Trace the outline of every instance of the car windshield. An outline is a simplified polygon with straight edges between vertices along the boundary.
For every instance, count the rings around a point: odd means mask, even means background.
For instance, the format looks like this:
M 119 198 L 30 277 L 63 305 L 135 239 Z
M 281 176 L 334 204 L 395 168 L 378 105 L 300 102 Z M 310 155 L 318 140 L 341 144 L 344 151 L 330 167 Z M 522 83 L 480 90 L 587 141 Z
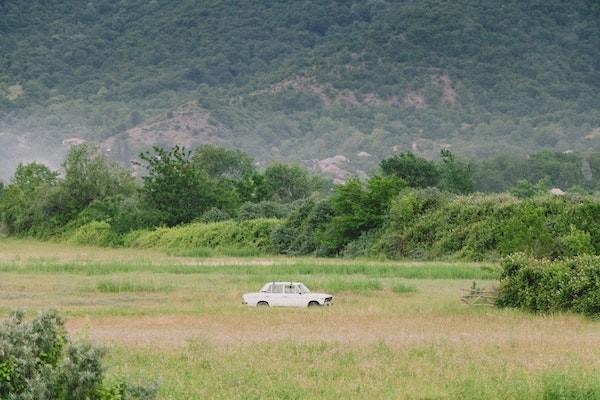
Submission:
M 310 293 L 310 291 L 304 284 L 300 283 L 298 285 L 300 292 L 301 293 Z

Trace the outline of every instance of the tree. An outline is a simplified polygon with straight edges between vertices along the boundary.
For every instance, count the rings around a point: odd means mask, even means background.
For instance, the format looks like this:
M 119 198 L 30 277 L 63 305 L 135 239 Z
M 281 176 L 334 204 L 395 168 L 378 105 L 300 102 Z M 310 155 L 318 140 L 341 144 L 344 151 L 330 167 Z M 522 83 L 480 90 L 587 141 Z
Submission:
M 94 201 L 118 195 L 132 196 L 136 189 L 135 181 L 128 171 L 98 151 L 97 147 L 86 145 L 72 147 L 62 165 L 65 172 L 64 179 L 59 183 L 52 202 L 48 205 L 53 213 L 60 214 L 65 223 L 72 219 Z
M 239 150 L 232 150 L 208 144 L 198 146 L 192 158 L 194 165 L 205 171 L 209 178 L 216 179 L 230 179 L 235 181 L 243 179 L 255 173 L 254 161 L 252 157 Z
M 142 153 L 140 157 L 146 164 L 147 175 L 143 177 L 142 193 L 147 204 L 160 212 L 162 221 L 170 226 L 190 222 L 212 207 L 220 205 L 223 201 L 215 196 L 214 189 L 209 183 L 207 173 L 194 166 L 191 157 L 191 152 L 182 147 L 175 146 L 169 152 L 155 146 L 151 152 Z
M 539 181 L 534 185 L 528 181 L 524 179 L 518 180 L 516 184 L 510 191 L 514 196 L 521 198 L 530 198 L 536 195 L 546 193 L 549 188 L 549 179 L 546 178 Z
M 10 183 L 4 190 L 3 195 L 0 199 L 0 219 L 7 229 L 10 234 L 21 234 L 31 232 L 35 227 L 46 223 L 46 217 L 43 202 L 49 192 L 56 186 L 57 182 L 58 173 L 52 171 L 45 166 L 34 162 L 26 165 L 19 164 Z
M 308 197 L 311 193 L 320 189 L 323 185 L 322 180 L 316 177 L 311 177 L 305 169 L 298 165 L 288 165 L 280 163 L 272 163 L 265 171 L 263 175 L 262 190 L 262 197 L 281 202 L 290 202 Z
M 465 194 L 473 192 L 474 188 L 474 183 L 472 167 L 470 163 L 456 160 L 453 154 L 448 149 L 443 149 L 441 152 L 442 161 L 439 166 L 441 181 L 441 188 L 450 192 L 460 194 Z
M 416 156 L 412 153 L 404 153 L 381 161 L 380 167 L 384 175 L 394 175 L 403 179 L 410 187 L 421 188 L 437 186 L 440 179 L 440 174 L 434 162 Z
M 405 181 L 395 176 L 374 176 L 365 185 L 356 178 L 351 179 L 342 185 L 337 186 L 331 200 L 334 211 L 334 215 L 327 230 L 327 240 L 330 247 L 336 252 L 349 242 L 358 238 L 364 233 L 382 226 L 392 198 L 407 186 Z
M 208 145 L 200 145 L 196 150 L 193 156 L 192 161 L 195 167 L 205 172 L 214 185 L 219 187 L 222 192 L 235 192 L 236 196 L 236 204 L 232 204 L 230 208 L 235 208 L 245 201 L 254 201 L 258 200 L 258 194 L 256 190 L 262 180 L 255 168 L 253 158 L 239 150 L 232 150 L 206 144 Z

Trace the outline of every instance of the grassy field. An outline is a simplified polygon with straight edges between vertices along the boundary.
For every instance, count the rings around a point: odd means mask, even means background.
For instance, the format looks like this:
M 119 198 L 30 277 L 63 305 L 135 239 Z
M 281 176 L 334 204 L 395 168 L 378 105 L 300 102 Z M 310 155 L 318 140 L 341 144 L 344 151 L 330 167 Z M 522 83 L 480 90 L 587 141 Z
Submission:
M 390 262 L 279 258 L 207 258 L 174 256 L 151 250 L 85 248 L 46 243 L 0 239 L 0 313 L 4 315 L 13 308 L 23 308 L 32 314 L 43 308 L 56 307 L 66 316 L 71 335 L 109 347 L 110 374 L 124 375 L 134 380 L 158 380 L 161 386 L 160 399 L 302 399 L 306 398 L 415 399 L 600 399 L 600 323 L 571 314 L 536 316 L 518 311 L 461 305 L 461 290 L 476 281 L 481 288 L 497 285 L 498 267 L 492 264 Z M 302 280 L 312 289 L 334 293 L 335 306 L 325 309 L 252 309 L 241 306 L 241 294 L 258 289 L 264 282 L 275 279 Z

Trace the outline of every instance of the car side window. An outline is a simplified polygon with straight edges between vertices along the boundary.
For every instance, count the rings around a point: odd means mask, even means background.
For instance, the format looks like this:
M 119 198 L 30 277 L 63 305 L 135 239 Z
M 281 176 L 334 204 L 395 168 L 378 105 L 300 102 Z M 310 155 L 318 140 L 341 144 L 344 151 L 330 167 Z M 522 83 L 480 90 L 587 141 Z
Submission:
M 283 293 L 283 284 L 273 284 L 271 287 L 271 293 L 276 293 L 280 294 Z
M 285 293 L 288 294 L 294 294 L 298 293 L 298 289 L 297 286 L 293 285 L 286 285 L 285 288 Z

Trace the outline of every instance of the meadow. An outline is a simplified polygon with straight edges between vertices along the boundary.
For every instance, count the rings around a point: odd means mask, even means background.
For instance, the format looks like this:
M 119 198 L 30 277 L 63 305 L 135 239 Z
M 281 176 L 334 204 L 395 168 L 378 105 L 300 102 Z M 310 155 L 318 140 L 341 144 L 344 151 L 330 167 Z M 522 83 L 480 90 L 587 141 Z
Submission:
M 493 263 L 387 261 L 275 257 L 194 257 L 177 255 L 150 249 L 109 249 L 0 238 L 0 316 L 16 308 L 25 309 L 31 316 L 48 307 L 58 308 L 66 318 L 70 335 L 108 347 L 109 374 L 124 376 L 134 381 L 159 381 L 161 399 L 302 399 L 306 398 L 427 399 L 600 399 L 600 322 L 572 314 L 535 315 L 516 310 L 462 305 L 460 292 L 475 282 L 481 288 L 491 288 L 498 284 L 499 267 Z M 321 309 L 253 309 L 241 305 L 241 295 L 271 280 L 300 280 L 313 290 L 332 292 L 335 306 Z

